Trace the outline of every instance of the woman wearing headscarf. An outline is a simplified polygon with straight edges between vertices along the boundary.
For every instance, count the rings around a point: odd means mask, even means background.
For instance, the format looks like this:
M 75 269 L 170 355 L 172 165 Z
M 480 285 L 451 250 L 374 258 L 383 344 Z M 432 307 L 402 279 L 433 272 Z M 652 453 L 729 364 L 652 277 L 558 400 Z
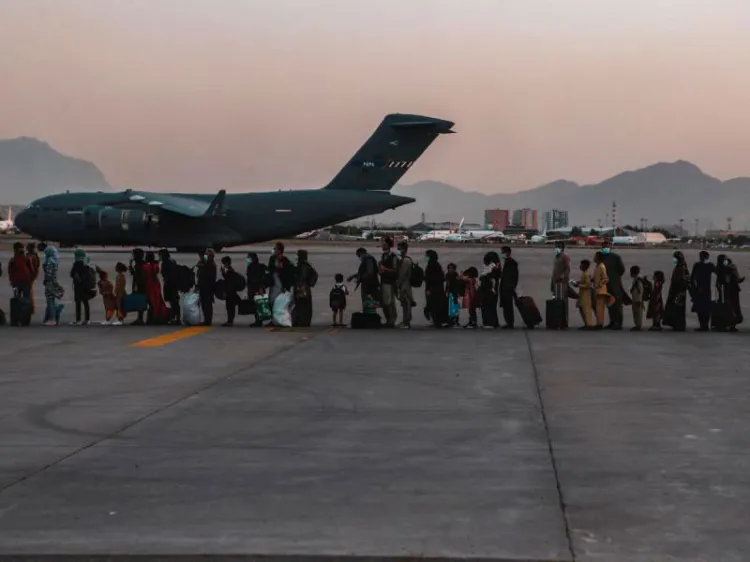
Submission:
M 48 326 L 58 326 L 64 305 L 58 303 L 59 300 L 63 298 L 64 290 L 58 281 L 59 253 L 57 249 L 53 246 L 46 246 L 44 250 L 44 258 L 42 266 L 43 274 L 43 280 L 46 302 L 46 308 L 43 325 Z
M 435 327 L 441 327 L 447 319 L 447 301 L 444 288 L 445 278 L 444 271 L 438 260 L 438 254 L 433 250 L 427 250 L 425 254 L 426 264 L 424 279 L 425 287 L 425 300 L 426 298 L 425 314 L 432 322 Z
M 492 251 L 486 253 L 483 259 L 483 266 L 480 272 L 479 283 L 479 288 L 481 303 L 482 327 L 487 329 L 494 328 L 499 328 L 498 301 L 498 293 L 501 274 L 500 265 L 500 258 L 496 252 Z
M 160 268 L 154 251 L 146 251 L 143 267 L 145 286 L 145 290 L 148 303 L 147 324 L 162 324 L 168 322 L 170 317 L 170 312 L 165 303 L 162 293 L 161 283 L 159 279 Z
M 74 251 L 74 263 L 71 270 L 71 277 L 73 281 L 73 287 L 75 306 L 76 318 L 72 325 L 88 325 L 90 321 L 90 307 L 89 302 L 96 294 L 96 280 L 93 271 L 89 265 L 89 259 L 84 250 L 77 247 Z M 83 321 L 81 314 L 82 307 L 83 309 Z
M 727 327 L 730 332 L 737 332 L 736 326 L 743 321 L 743 317 L 740 304 L 740 284 L 744 281 L 744 277 L 740 277 L 737 267 L 733 264 L 732 260 L 725 255 L 719 255 L 717 262 L 717 288 L 719 291 L 720 299 L 724 302 L 727 312 Z
M 135 248 L 132 252 L 131 260 L 129 265 L 129 269 L 132 279 L 131 294 L 141 294 L 145 296 L 147 295 L 144 269 L 144 251 L 139 248 Z M 137 313 L 137 319 L 131 324 L 136 325 L 144 325 L 144 311 L 140 310 Z
M 300 250 L 297 251 L 298 261 L 296 269 L 296 278 L 294 300 L 295 304 L 292 314 L 293 326 L 309 327 L 311 324 L 313 311 L 312 306 L 312 288 L 316 285 L 318 278 L 318 274 L 313 266 L 309 263 L 307 250 Z
M 690 274 L 683 252 L 677 251 L 673 255 L 672 261 L 674 267 L 672 272 L 667 300 L 664 313 L 663 324 L 672 327 L 674 331 L 685 331 L 686 327 L 686 303 L 688 290 L 690 286 Z
M 204 318 L 203 325 L 208 326 L 212 325 L 214 296 L 217 277 L 217 267 L 215 261 L 215 251 L 209 247 L 200 258 L 197 266 L 197 278 L 196 289 L 199 295 Z

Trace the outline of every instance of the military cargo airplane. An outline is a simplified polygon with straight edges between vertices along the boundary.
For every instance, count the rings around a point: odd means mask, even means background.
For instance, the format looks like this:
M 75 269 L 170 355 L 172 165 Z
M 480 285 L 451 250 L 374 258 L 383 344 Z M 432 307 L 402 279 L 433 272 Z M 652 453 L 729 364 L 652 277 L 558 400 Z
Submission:
M 414 198 L 392 195 L 389 191 L 440 134 L 452 133 L 453 122 L 419 115 L 391 114 L 386 116 L 368 140 L 331 181 L 322 189 L 228 194 L 223 190 L 213 194 L 163 193 L 131 190 L 115 193 L 67 192 L 36 199 L 15 217 L 16 228 L 38 239 L 67 245 L 122 246 L 150 246 L 175 248 L 179 251 L 194 251 L 210 247 L 217 249 L 296 235 L 365 216 L 376 214 L 414 202 Z

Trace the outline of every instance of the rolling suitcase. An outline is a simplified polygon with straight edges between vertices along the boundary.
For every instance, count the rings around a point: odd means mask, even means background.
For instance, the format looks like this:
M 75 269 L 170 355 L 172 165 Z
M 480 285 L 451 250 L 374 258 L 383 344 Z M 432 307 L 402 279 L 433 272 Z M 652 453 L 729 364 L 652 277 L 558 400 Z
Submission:
M 566 316 L 567 308 L 567 284 L 565 288 L 566 292 L 563 296 L 561 284 L 555 284 L 555 297 L 546 301 L 546 309 L 545 320 L 547 329 L 558 330 L 567 327 L 567 320 Z
M 10 314 L 11 326 L 29 326 L 31 322 L 32 312 L 31 300 L 16 295 L 10 299 Z
M 356 312 L 352 314 L 351 321 L 351 329 L 376 329 L 381 328 L 382 320 L 379 314 Z
M 541 323 L 543 319 L 535 302 L 532 297 L 526 296 L 517 297 L 515 303 L 522 320 L 528 329 L 532 329 Z

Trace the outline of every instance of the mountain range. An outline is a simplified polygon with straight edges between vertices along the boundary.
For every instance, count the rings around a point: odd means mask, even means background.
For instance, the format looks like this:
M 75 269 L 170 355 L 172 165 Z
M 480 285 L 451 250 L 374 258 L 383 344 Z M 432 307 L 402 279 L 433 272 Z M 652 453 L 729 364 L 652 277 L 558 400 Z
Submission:
M 428 222 L 458 221 L 463 216 L 467 222 L 482 223 L 485 209 L 498 208 L 512 210 L 527 208 L 538 209 L 540 221 L 543 211 L 555 209 L 568 211 L 571 225 L 594 225 L 611 213 L 613 200 L 617 203 L 618 225 L 637 224 L 643 216 L 651 224 L 677 224 L 680 218 L 685 219 L 685 228 L 692 232 L 695 220 L 699 220 L 700 229 L 725 227 L 728 217 L 732 217 L 734 229 L 744 229 L 750 221 L 750 178 L 744 177 L 723 181 L 706 174 L 694 164 L 681 160 L 669 163 L 659 163 L 636 170 L 624 172 L 596 184 L 582 185 L 566 180 L 558 180 L 533 189 L 510 194 L 486 194 L 465 191 L 447 184 L 433 181 L 424 181 L 409 185 L 397 185 L 392 192 L 396 194 L 414 197 L 418 202 L 378 216 L 377 222 L 411 224 L 419 221 L 423 212 Z M 111 189 L 103 173 L 91 162 L 63 155 L 44 142 L 33 138 L 23 137 L 0 141 L 0 204 L 25 204 L 34 199 L 65 190 L 97 191 Z

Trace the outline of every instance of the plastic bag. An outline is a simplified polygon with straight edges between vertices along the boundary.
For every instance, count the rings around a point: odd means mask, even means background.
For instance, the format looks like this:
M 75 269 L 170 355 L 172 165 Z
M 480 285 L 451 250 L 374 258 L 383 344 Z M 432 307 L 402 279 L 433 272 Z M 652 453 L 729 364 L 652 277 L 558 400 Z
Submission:
M 448 312 L 450 318 L 455 318 L 459 316 L 462 308 L 462 306 L 458 301 L 456 297 L 453 293 L 450 293 L 448 301 Z
M 182 299 L 181 308 L 182 321 L 185 325 L 192 326 L 198 325 L 202 323 L 202 318 L 199 294 L 192 292 L 183 295 Z
M 291 314 L 292 300 L 291 293 L 285 291 L 279 294 L 273 301 L 273 324 L 279 327 L 292 327 L 292 318 Z
M 266 321 L 271 319 L 272 315 L 269 302 L 269 298 L 267 294 L 261 295 L 255 295 L 254 298 L 256 313 L 260 321 Z

